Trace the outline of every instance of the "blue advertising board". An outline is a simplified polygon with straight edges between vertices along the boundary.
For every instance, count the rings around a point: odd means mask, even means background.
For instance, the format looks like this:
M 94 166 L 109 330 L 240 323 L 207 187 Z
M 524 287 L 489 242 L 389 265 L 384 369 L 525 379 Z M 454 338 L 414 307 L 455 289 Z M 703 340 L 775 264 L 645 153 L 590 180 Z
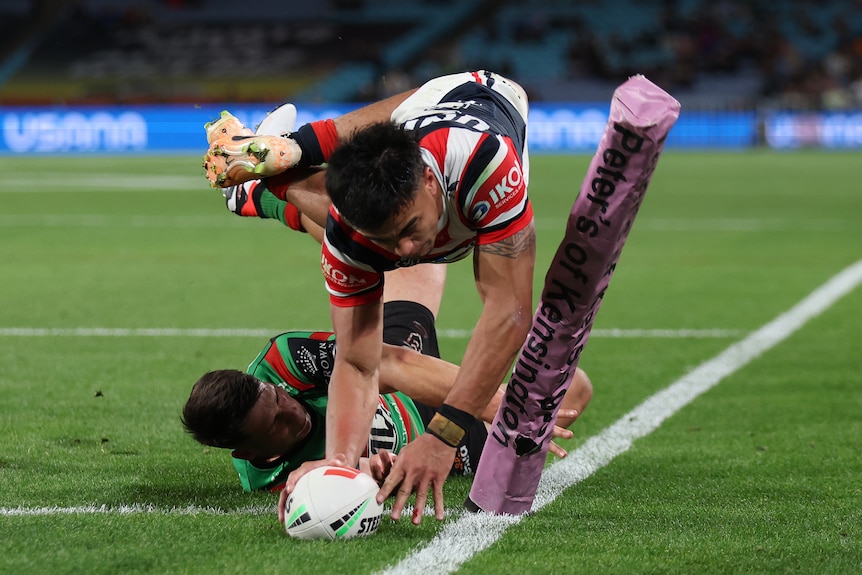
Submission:
M 175 105 L 40 108 L 36 107 L 0 107 L 0 154 L 113 154 L 132 153 L 203 152 L 206 148 L 203 124 L 217 117 L 222 109 L 229 109 L 247 126 L 256 126 L 271 108 L 271 104 L 226 104 L 205 106 Z M 754 112 L 687 112 L 683 110 L 667 141 L 666 148 L 715 149 L 744 149 L 763 142 L 778 149 L 811 146 L 833 148 L 862 148 L 862 113 L 769 114 L 761 117 Z M 560 104 L 536 103 L 531 107 L 528 140 L 531 153 L 593 153 L 607 121 L 608 105 Z M 355 105 L 302 105 L 299 111 L 297 125 L 320 119 L 334 117 L 355 109 Z

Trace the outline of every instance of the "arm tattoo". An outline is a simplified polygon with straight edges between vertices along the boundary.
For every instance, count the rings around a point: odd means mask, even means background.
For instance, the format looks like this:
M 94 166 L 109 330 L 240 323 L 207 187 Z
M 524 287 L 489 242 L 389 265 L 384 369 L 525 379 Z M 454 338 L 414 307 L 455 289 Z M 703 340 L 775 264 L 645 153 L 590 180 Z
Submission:
M 478 246 L 477 250 L 482 252 L 510 258 L 515 258 L 525 252 L 535 249 L 536 238 L 534 225 L 531 223 L 529 226 L 512 236 L 495 243 Z

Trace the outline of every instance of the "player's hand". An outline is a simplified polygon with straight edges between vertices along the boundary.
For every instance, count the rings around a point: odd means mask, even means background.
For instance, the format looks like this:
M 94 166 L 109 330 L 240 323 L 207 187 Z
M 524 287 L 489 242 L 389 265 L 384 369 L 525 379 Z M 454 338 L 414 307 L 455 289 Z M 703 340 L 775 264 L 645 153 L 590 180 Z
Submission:
M 369 459 L 369 473 L 379 485 L 382 485 L 389 474 L 397 458 L 395 454 L 391 453 L 382 448 L 378 453 L 372 455 Z
M 346 458 L 343 455 L 339 454 L 330 458 L 321 460 L 309 461 L 304 462 L 300 467 L 291 472 L 288 476 L 284 489 L 280 492 L 277 510 L 278 521 L 283 524 L 285 520 L 285 508 L 288 497 L 294 489 L 298 480 L 304 475 L 313 469 L 324 466 L 330 466 L 349 467 L 346 462 Z
M 552 437 L 556 439 L 571 439 L 575 436 L 572 431 L 566 428 L 555 425 L 552 431 Z M 565 458 L 567 455 L 567 451 L 552 440 L 549 444 L 549 452 L 560 458 Z M 570 410 L 560 409 L 557 415 L 558 419 L 561 417 L 575 419 L 578 414 L 577 410 L 571 409 Z
M 399 519 L 411 493 L 416 493 L 415 506 L 412 519 L 413 524 L 420 525 L 430 487 L 432 491 L 436 520 L 444 520 L 444 510 L 443 485 L 448 475 L 455 457 L 455 448 L 449 446 L 430 434 L 425 434 L 403 448 L 383 484 L 377 496 L 378 503 L 382 503 L 391 494 L 395 491 L 395 500 L 390 515 L 393 520 Z

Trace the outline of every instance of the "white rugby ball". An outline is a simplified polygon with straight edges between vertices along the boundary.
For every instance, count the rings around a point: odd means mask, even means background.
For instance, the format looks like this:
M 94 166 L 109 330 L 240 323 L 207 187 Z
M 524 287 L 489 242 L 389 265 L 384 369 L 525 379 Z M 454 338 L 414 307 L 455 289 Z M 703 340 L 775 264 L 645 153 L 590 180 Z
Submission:
M 384 508 L 374 500 L 380 488 L 372 477 L 357 470 L 343 467 L 324 466 L 313 469 L 301 477 L 286 502 L 285 515 L 285 529 L 291 537 L 305 540 L 322 539 L 335 540 L 370 535 L 377 531 Z

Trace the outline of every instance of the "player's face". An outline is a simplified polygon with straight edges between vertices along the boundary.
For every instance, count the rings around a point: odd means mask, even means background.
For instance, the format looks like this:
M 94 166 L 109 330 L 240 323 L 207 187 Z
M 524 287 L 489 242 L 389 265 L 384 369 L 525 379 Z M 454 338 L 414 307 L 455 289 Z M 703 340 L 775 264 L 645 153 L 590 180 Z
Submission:
M 414 200 L 377 230 L 362 233 L 367 238 L 404 259 L 415 259 L 428 254 L 433 249 L 438 231 L 438 224 L 443 209 L 441 188 L 430 168 L 426 168 L 419 188 L 416 192 Z
M 249 438 L 243 445 L 239 446 L 239 450 L 250 453 L 258 457 L 274 457 L 286 454 L 293 450 L 311 431 L 311 418 L 306 409 L 282 389 L 269 383 L 262 383 L 262 391 L 257 401 L 249 412 L 243 425 L 243 429 Z

